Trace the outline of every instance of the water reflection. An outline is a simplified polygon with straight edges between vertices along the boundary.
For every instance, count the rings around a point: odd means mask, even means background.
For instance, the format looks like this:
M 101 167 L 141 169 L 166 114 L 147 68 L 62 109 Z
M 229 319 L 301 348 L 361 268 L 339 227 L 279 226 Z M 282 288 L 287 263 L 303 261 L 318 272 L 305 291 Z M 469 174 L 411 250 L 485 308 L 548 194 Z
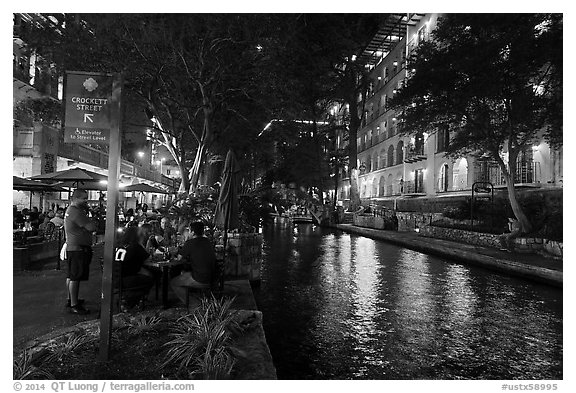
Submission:
M 280 378 L 297 379 L 315 378 L 438 379 L 553 379 L 562 378 L 562 294 L 559 290 L 503 276 L 478 268 L 447 262 L 440 259 L 365 238 L 331 231 L 305 224 L 284 232 L 271 227 L 265 233 L 264 259 L 261 288 L 254 293 L 258 304 L 263 313 L 266 335 Z

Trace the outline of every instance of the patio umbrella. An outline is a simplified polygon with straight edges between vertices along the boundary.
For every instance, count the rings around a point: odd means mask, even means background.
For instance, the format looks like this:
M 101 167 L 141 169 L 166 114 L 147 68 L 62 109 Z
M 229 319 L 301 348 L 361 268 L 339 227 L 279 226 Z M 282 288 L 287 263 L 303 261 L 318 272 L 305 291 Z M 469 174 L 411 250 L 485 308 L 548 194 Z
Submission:
M 107 180 L 107 176 L 80 168 L 72 168 L 61 171 L 31 177 L 30 180 L 45 180 L 57 182 L 57 181 L 64 182 L 72 182 L 72 187 L 81 187 L 87 189 L 85 184 L 96 183 Z M 100 188 L 91 188 L 95 190 Z
M 168 194 L 168 192 L 164 190 L 150 185 L 145 183 L 138 183 L 140 184 L 135 184 L 129 185 L 121 189 L 122 192 L 130 192 L 134 191 L 148 193 L 157 193 Z
M 227 154 L 223 172 L 223 177 L 218 200 L 216 208 L 214 222 L 217 227 L 222 228 L 224 232 L 223 239 L 224 252 L 226 252 L 227 240 L 227 234 L 228 230 L 238 228 L 239 224 L 239 215 L 238 192 L 240 184 L 240 168 L 233 152 L 230 149 Z M 223 271 L 219 285 L 222 289 L 223 283 Z
M 62 191 L 67 191 L 60 186 L 45 183 L 37 181 L 24 179 L 13 175 L 13 190 L 24 191 L 51 191 L 55 192 Z
M 66 191 L 65 189 L 57 185 L 50 184 L 44 183 L 37 181 L 24 179 L 13 175 L 13 190 L 22 191 L 30 191 L 30 209 L 32 205 L 32 193 L 37 191 L 44 192 L 57 192 Z

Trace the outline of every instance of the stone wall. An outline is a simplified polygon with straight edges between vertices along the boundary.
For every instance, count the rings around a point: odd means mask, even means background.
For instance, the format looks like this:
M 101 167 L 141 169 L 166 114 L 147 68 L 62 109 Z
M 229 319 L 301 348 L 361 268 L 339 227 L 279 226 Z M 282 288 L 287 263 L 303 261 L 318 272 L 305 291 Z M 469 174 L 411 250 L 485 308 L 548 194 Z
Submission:
M 260 273 L 262 262 L 262 253 L 263 235 L 255 233 L 228 233 L 227 250 L 225 263 L 224 276 L 231 278 L 247 278 L 251 281 L 255 281 L 260 280 Z
M 407 212 L 397 212 L 398 224 L 398 231 L 402 231 L 406 232 L 408 231 L 413 232 L 429 225 L 434 221 L 442 217 L 442 213 L 429 213 Z
M 420 229 L 420 236 L 444 239 L 482 246 L 489 247 L 500 248 L 499 235 L 493 234 L 475 232 L 451 228 L 447 228 L 431 226 L 426 226 L 421 228 Z
M 353 224 L 357 226 L 376 229 L 384 229 L 385 225 L 384 218 L 382 217 L 378 217 L 370 215 L 359 215 L 355 214 L 353 217 Z
M 467 231 L 458 229 L 429 226 L 425 226 L 420 228 L 419 232 L 421 236 L 457 241 L 469 244 L 495 248 L 500 248 L 500 235 Z M 558 258 L 563 258 L 563 245 L 562 243 L 540 238 L 517 238 L 515 241 L 515 251 L 522 253 L 542 253 L 546 256 L 550 256 Z

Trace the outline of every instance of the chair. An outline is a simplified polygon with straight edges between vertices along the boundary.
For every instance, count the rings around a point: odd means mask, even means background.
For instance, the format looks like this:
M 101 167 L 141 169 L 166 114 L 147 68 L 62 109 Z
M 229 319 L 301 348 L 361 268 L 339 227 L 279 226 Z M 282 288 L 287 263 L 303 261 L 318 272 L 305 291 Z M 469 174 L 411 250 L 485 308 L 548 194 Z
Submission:
M 222 294 L 223 290 L 223 261 L 217 260 L 216 267 L 212 283 L 208 284 L 203 284 L 192 286 L 186 286 L 186 308 L 189 312 L 190 296 L 191 294 L 195 293 L 201 296 L 206 296 L 210 294 L 216 295 L 218 296 Z
M 123 285 L 122 265 L 126 252 L 125 248 L 117 248 L 116 250 L 115 257 L 113 263 L 112 283 L 113 287 L 113 296 L 116 296 L 118 310 L 122 313 L 122 304 L 123 296 L 127 290 L 132 291 L 144 290 L 148 288 L 148 287 L 144 285 L 140 286 L 125 288 Z
M 55 229 L 56 231 L 56 227 L 54 223 L 52 222 L 48 222 L 45 227 L 43 235 L 44 239 L 45 240 L 50 241 L 48 240 L 53 240 Z

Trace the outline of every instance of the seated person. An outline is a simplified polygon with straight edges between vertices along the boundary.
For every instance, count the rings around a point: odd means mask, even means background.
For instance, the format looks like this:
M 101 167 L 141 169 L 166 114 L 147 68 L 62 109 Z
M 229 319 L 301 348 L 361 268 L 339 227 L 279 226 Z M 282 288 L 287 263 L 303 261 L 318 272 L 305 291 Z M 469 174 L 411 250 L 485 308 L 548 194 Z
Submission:
M 154 232 L 152 225 L 149 223 L 145 223 L 138 227 L 139 231 L 139 241 L 142 246 L 152 255 L 157 250 L 164 252 L 165 250 L 160 244 Z
M 146 297 L 154 283 L 154 279 L 151 273 L 143 266 L 145 262 L 150 256 L 144 248 L 139 242 L 138 228 L 134 227 L 127 228 L 121 243 L 123 245 L 116 251 L 116 260 L 121 262 L 122 284 L 126 298 L 126 306 L 131 307 L 138 299 Z
M 37 207 L 33 206 L 31 213 L 30 211 L 29 213 L 31 225 L 34 229 L 38 229 L 39 226 L 41 222 L 40 221 L 40 214 Z
M 192 237 L 185 242 L 180 253 L 180 257 L 185 260 L 181 274 L 175 277 L 171 280 L 170 284 L 177 297 L 184 303 L 186 302 L 186 287 L 203 287 L 207 285 L 211 285 L 216 278 L 216 256 L 212 243 L 208 238 L 204 236 L 204 224 L 200 222 L 191 223 Z
M 47 215 L 43 218 L 43 222 L 39 225 L 38 229 L 43 232 L 47 229 L 47 225 L 50 221 L 50 219 Z
M 57 228 L 59 228 L 63 226 L 64 224 L 64 209 L 60 208 L 58 208 L 53 218 L 51 218 L 50 222 L 54 223 Z
M 163 217 L 160 222 L 160 224 L 162 239 L 160 242 L 162 246 L 167 246 L 171 245 L 174 240 L 175 242 L 176 231 L 171 224 L 170 219 L 167 217 Z

